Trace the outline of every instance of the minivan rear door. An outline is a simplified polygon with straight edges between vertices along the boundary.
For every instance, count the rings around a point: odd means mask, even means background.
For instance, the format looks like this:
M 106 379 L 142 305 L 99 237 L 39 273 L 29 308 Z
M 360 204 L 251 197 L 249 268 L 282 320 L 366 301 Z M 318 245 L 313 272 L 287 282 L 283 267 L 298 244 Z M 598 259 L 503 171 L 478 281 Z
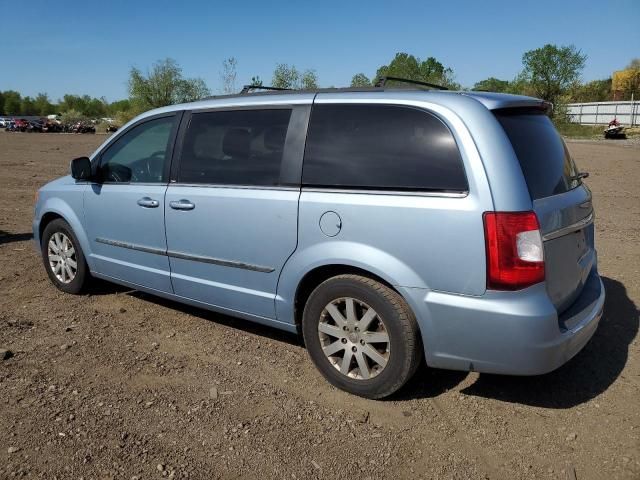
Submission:
M 596 262 L 594 243 L 593 209 L 590 190 L 582 182 L 582 176 L 576 167 L 563 140 L 544 111 L 531 109 L 504 109 L 493 111 L 509 138 L 520 163 L 540 225 L 544 243 L 546 283 L 549 296 L 560 314 L 567 309 L 580 294 Z

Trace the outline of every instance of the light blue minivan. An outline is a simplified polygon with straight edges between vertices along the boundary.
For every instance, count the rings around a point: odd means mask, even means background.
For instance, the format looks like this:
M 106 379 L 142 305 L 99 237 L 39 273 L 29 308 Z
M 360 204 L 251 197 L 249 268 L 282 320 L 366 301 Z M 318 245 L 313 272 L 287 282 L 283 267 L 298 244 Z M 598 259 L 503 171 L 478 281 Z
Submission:
M 50 279 L 62 291 L 78 294 L 93 276 L 167 298 L 302 334 L 313 362 L 330 383 L 346 391 L 372 399 L 391 395 L 411 377 L 424 359 L 429 367 L 519 375 L 543 374 L 570 360 L 593 335 L 602 314 L 605 292 L 597 270 L 591 194 L 548 116 L 549 105 L 536 98 L 501 94 L 383 88 L 254 93 L 213 98 L 149 111 L 128 123 L 89 156 L 72 160 L 71 173 L 40 188 L 33 224 L 34 237 Z

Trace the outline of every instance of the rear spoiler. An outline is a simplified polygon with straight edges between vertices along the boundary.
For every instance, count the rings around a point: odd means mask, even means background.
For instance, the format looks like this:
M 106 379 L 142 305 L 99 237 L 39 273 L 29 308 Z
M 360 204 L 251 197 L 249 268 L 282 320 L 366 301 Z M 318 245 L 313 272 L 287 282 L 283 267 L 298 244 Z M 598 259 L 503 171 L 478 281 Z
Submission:
M 488 110 L 504 110 L 537 111 L 549 115 L 553 109 L 553 104 L 544 100 L 532 97 L 517 95 L 483 92 L 463 92 L 462 95 L 468 96 L 483 104 Z

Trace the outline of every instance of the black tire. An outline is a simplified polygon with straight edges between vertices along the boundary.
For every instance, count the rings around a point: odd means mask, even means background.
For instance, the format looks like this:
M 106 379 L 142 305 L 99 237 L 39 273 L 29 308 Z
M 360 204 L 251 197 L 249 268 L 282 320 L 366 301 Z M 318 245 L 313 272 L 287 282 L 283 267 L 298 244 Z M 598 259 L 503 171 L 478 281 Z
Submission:
M 347 274 L 331 278 L 320 284 L 311 294 L 304 308 L 302 327 L 305 344 L 313 362 L 327 380 L 333 385 L 340 389 L 365 398 L 378 399 L 391 395 L 403 386 L 413 375 L 421 362 L 423 354 L 418 328 L 414 314 L 401 296 L 394 290 L 372 279 L 358 275 Z M 357 302 L 361 302 L 372 308 L 377 314 L 376 318 L 382 323 L 388 336 L 388 356 L 386 364 L 376 375 L 366 379 L 351 377 L 341 373 L 336 365 L 325 355 L 318 328 L 325 309 L 330 303 L 348 297 L 352 298 Z M 357 352 L 358 344 L 353 342 L 353 352 Z M 360 370 L 356 363 L 352 363 L 354 371 Z M 371 362 L 370 357 L 364 357 L 370 366 Z
M 85 258 L 79 243 L 72 229 L 67 222 L 60 218 L 52 221 L 45 227 L 41 240 L 41 251 L 44 265 L 48 275 L 53 284 L 61 291 L 72 294 L 78 294 L 82 292 L 86 286 L 90 277 L 88 267 L 86 263 Z M 76 267 L 75 275 L 71 281 L 64 282 L 59 279 L 54 272 L 50 264 L 49 251 L 49 243 L 56 233 L 61 233 L 68 239 L 72 246 L 75 254 L 71 257 L 71 261 L 75 261 Z

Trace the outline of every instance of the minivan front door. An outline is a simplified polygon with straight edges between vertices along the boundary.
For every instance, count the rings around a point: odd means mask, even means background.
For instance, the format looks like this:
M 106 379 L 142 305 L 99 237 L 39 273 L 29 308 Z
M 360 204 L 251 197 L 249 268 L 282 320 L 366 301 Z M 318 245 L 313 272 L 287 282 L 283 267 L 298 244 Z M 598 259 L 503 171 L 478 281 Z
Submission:
M 164 220 L 164 199 L 166 191 L 170 159 L 176 130 L 177 114 L 171 114 L 145 120 L 124 132 L 100 154 L 95 183 L 85 190 L 84 205 L 86 231 L 91 245 L 91 255 L 96 273 L 163 292 L 172 292 L 169 263 L 166 253 L 166 244 Z
M 300 187 L 284 180 L 291 174 L 291 164 L 296 165 L 298 182 L 305 136 L 294 134 L 300 128 L 306 129 L 306 117 L 300 122 L 300 116 L 308 115 L 308 110 L 300 114 L 288 106 L 241 110 L 192 112 L 183 140 L 178 169 L 168 188 L 165 201 L 167 246 L 175 294 L 210 305 L 269 319 L 275 319 L 274 301 L 280 271 L 297 246 L 297 215 Z

